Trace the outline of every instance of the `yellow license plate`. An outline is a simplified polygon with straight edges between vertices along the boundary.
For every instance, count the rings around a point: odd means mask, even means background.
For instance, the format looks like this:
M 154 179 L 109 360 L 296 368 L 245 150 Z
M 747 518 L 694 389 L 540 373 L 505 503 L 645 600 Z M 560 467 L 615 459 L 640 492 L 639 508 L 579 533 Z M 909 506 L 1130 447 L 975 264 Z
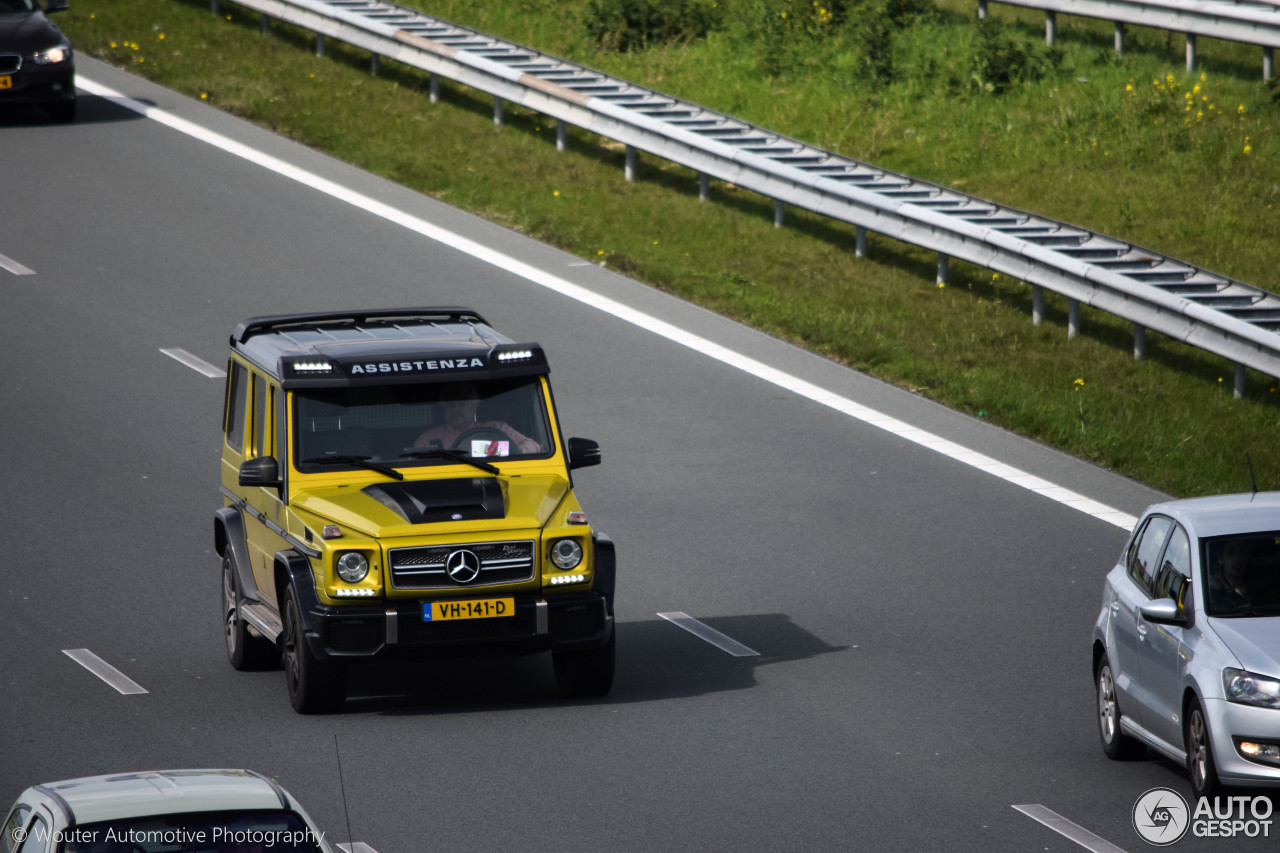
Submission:
M 497 598 L 480 600 L 423 602 L 423 621 L 443 621 L 464 619 L 495 618 L 511 616 L 515 614 L 514 598 Z
M 11 76 L 5 75 L 0 75 L 0 90 L 5 89 L 10 89 L 12 86 L 12 80 Z

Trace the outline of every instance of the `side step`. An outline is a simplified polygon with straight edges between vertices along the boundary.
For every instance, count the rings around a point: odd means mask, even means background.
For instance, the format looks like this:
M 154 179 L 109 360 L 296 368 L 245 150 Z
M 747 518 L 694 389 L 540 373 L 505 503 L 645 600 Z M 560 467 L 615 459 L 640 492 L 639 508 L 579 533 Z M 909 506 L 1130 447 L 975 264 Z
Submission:
M 273 609 L 262 603 L 247 602 L 240 605 L 240 612 L 245 621 L 264 637 L 273 642 L 278 642 L 283 632 L 283 626 L 280 617 Z

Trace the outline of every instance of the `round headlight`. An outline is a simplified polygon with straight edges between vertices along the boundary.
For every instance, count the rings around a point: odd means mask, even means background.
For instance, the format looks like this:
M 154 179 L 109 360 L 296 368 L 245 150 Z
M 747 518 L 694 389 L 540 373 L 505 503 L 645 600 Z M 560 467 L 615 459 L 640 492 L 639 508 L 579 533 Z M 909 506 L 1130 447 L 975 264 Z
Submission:
M 369 570 L 368 561 L 361 552 L 346 552 L 337 559 L 337 573 L 345 581 L 349 583 L 356 583 L 365 578 Z
M 582 560 L 582 548 L 575 539 L 560 539 L 553 544 L 551 550 L 551 558 L 553 563 L 562 570 L 568 570 L 577 566 Z

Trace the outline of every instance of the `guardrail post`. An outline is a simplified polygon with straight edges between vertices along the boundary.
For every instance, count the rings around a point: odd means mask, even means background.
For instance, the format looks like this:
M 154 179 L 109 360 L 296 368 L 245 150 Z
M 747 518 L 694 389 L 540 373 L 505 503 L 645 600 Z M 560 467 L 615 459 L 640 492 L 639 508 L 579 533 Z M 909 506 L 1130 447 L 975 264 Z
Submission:
M 429 102 L 436 103 L 439 99 L 439 75 L 432 71 L 429 75 Z
M 1078 300 L 1074 299 L 1068 299 L 1068 340 L 1072 339 L 1078 335 L 1080 322 L 1080 304 Z
M 1139 361 L 1145 359 L 1146 355 L 1146 327 L 1139 324 L 1134 324 L 1134 359 Z
M 858 258 L 864 258 L 867 253 L 867 231 L 865 227 L 857 226 L 855 232 L 855 256 Z
M 557 119 L 556 138 L 556 145 L 557 151 L 564 151 L 567 147 L 567 123 L 562 119 Z
M 949 256 L 945 254 L 939 253 L 937 266 L 936 283 L 939 287 L 945 285 L 949 271 Z
M 1044 290 L 1042 286 L 1038 285 L 1032 285 L 1032 318 L 1033 326 L 1038 326 L 1042 324 L 1044 312 Z
M 318 57 L 324 57 L 325 53 L 325 37 L 323 34 L 317 33 L 315 37 L 315 55 Z
M 1188 73 L 1194 72 L 1196 65 L 1196 34 L 1192 33 L 1186 33 L 1186 69 Z
M 260 34 L 265 36 L 269 34 L 270 30 L 270 18 L 266 13 L 262 13 L 260 20 Z
M 1120 56 L 1123 52 L 1125 30 L 1123 22 L 1115 22 L 1114 27 L 1114 47 L 1116 55 Z
M 376 53 L 371 53 L 370 58 L 370 74 L 375 76 L 379 73 L 380 67 L 380 55 Z
M 1234 370 L 1233 395 L 1234 399 L 1241 399 L 1245 396 L 1246 376 L 1245 364 L 1235 363 Z
M 494 104 L 493 113 L 494 117 L 493 120 L 495 125 L 503 125 L 503 102 L 501 97 L 495 95 L 493 100 Z
M 986 19 L 988 12 L 988 0 L 979 0 L 978 5 L 978 17 L 980 21 Z
M 1046 45 L 1053 46 L 1056 40 L 1056 12 L 1051 10 L 1046 12 Z
M 780 200 L 774 200 L 774 227 L 779 228 L 783 226 L 785 217 L 785 204 Z
M 625 161 L 624 172 L 626 181 L 631 182 L 635 181 L 636 159 L 636 151 L 634 147 L 630 145 L 625 145 Z
M 699 178 L 699 201 L 707 201 L 709 198 L 710 176 L 706 173 L 700 173 Z
M 1274 73 L 1273 50 L 1272 46 L 1263 46 L 1263 77 L 1264 81 L 1270 80 Z

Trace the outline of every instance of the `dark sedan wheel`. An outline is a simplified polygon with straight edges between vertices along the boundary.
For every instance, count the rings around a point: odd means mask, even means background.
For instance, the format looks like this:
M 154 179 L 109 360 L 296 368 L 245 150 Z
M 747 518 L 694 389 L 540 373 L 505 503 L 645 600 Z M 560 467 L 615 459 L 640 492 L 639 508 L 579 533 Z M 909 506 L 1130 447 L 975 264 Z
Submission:
M 600 647 L 586 651 L 553 651 L 553 665 L 558 688 L 563 695 L 570 697 L 599 697 L 609 693 L 614 678 L 616 650 L 616 629 L 608 641 Z
M 1120 725 L 1122 717 L 1115 688 L 1114 679 L 1107 656 L 1104 654 L 1098 664 L 1095 682 L 1097 690 L 1097 708 L 1100 737 L 1105 755 L 1114 760 L 1129 760 L 1141 756 L 1145 751 L 1144 745 L 1124 734 Z

